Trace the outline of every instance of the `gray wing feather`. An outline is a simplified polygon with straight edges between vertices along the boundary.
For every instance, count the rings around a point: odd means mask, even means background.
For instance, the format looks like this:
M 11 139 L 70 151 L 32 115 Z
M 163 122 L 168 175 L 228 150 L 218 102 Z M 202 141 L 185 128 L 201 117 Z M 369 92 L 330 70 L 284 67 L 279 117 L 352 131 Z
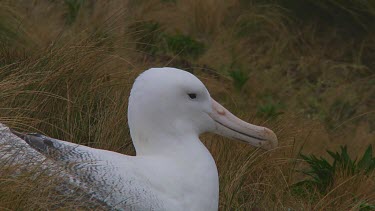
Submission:
M 109 210 L 112 208 L 103 201 L 98 199 L 94 196 L 86 191 L 85 186 L 77 185 L 77 180 L 73 175 L 68 173 L 59 165 L 57 163 L 47 159 L 44 152 L 48 151 L 52 144 L 37 135 L 31 137 L 16 131 L 12 131 L 7 127 L 0 123 L 0 175 L 1 173 L 1 169 L 10 167 L 11 166 L 18 166 L 15 171 L 10 172 L 12 176 L 16 176 L 23 172 L 34 172 L 32 176 L 36 178 L 41 174 L 48 175 L 48 181 L 46 181 L 46 186 L 52 183 L 56 184 L 55 191 L 66 196 L 62 202 L 56 204 L 56 208 L 72 201 L 77 201 L 79 205 L 90 209 Z M 56 183 L 52 181 L 56 179 Z
M 29 145 L 36 150 L 47 157 L 56 161 L 70 161 L 74 162 L 83 161 L 87 161 L 95 159 L 95 158 L 90 157 L 89 153 L 85 150 L 79 150 L 80 145 L 76 145 L 56 139 L 51 138 L 40 134 L 34 133 L 30 133 L 26 134 L 11 130 L 12 134 L 13 133 L 25 141 Z
M 150 190 L 146 180 L 139 180 L 134 172 L 125 170 L 132 168 L 127 165 L 132 163 L 126 162 L 127 156 L 117 153 L 104 150 L 96 149 L 55 139 L 39 134 L 25 134 L 14 131 L 11 131 L 16 135 L 25 141 L 24 143 L 56 163 L 66 172 L 72 176 L 71 183 L 82 188 L 88 197 L 96 199 L 103 204 L 108 204 L 111 210 L 163 210 L 163 204 L 157 196 Z

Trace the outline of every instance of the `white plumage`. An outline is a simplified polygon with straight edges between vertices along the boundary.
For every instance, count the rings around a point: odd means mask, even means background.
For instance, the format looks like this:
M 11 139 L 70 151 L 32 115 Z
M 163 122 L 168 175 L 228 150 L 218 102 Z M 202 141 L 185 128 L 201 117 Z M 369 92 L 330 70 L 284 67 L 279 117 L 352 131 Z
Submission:
M 44 156 L 61 166 L 72 177 L 71 182 L 83 188 L 86 192 L 107 205 L 112 209 L 125 210 L 182 210 L 209 211 L 218 209 L 219 189 L 218 173 L 214 160 L 209 152 L 199 139 L 199 135 L 204 132 L 212 132 L 233 138 L 240 139 L 253 145 L 268 149 L 277 147 L 277 138 L 271 130 L 244 122 L 236 117 L 210 97 L 209 93 L 201 81 L 188 72 L 173 68 L 153 68 L 144 72 L 136 79 L 129 98 L 128 119 L 131 135 L 136 151 L 137 156 L 129 156 L 109 151 L 92 148 L 63 141 L 36 134 L 26 135 L 18 134 L 34 149 L 30 149 L 30 153 L 36 153 L 35 149 Z M 10 138 L 9 134 L 0 131 L 0 144 L 16 137 Z

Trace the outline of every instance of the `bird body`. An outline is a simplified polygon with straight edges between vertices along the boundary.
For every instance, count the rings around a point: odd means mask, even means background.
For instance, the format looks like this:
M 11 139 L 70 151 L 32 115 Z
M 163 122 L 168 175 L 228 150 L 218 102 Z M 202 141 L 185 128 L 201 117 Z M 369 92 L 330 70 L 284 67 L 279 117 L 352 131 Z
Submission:
M 213 158 L 208 150 L 199 139 L 200 134 L 206 132 L 212 132 L 232 138 L 239 139 L 254 145 L 267 149 L 271 149 L 277 146 L 277 139 L 274 133 L 269 129 L 249 124 L 239 119 L 211 98 L 209 93 L 201 81 L 190 73 L 174 68 L 153 68 L 144 72 L 136 79 L 129 98 L 128 117 L 130 132 L 137 156 L 129 156 L 114 152 L 89 147 L 55 139 L 46 136 L 35 134 L 28 134 L 14 133 L 26 141 L 30 146 L 48 159 L 57 163 L 72 177 L 71 182 L 83 188 L 86 192 L 115 210 L 180 210 L 211 211 L 218 210 L 219 190 L 218 172 Z

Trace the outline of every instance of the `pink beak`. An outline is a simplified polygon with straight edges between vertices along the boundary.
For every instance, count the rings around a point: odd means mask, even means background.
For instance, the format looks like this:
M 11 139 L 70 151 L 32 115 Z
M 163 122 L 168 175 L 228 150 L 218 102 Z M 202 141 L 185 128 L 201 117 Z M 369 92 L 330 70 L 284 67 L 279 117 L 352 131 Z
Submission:
M 211 118 L 215 121 L 216 128 L 213 132 L 226 137 L 237 139 L 241 140 L 250 144 L 254 146 L 262 148 L 268 150 L 276 148 L 278 145 L 278 141 L 276 136 L 274 132 L 267 128 L 250 124 L 238 118 L 217 102 L 211 98 L 212 104 L 212 113 L 209 114 Z

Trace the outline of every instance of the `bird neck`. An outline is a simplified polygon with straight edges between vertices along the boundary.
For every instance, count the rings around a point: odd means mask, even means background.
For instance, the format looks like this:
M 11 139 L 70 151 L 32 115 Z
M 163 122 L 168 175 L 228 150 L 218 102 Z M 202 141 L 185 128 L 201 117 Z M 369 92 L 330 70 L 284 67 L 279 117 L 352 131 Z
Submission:
M 219 189 L 218 174 L 215 162 L 213 158 L 208 150 L 199 139 L 199 137 L 189 136 L 190 137 L 158 138 L 154 137 L 152 141 L 160 144 L 152 147 L 152 152 L 146 147 L 142 146 L 137 153 L 136 157 L 146 163 L 147 168 L 143 169 L 149 177 L 148 178 L 158 191 L 159 190 L 169 200 L 171 205 L 176 204 L 176 207 L 169 207 L 170 210 L 176 210 L 179 206 L 193 208 L 190 210 L 217 210 Z
M 200 141 L 198 136 L 191 133 L 189 135 L 179 134 L 172 134 L 170 133 L 166 134 L 160 132 L 156 133 L 151 133 L 147 134 L 141 133 L 132 134 L 132 138 L 134 146 L 136 150 L 136 156 L 155 155 L 160 155 L 176 157 L 191 154 L 190 151 L 194 151 L 203 147 L 205 152 L 209 153 L 205 147 Z

